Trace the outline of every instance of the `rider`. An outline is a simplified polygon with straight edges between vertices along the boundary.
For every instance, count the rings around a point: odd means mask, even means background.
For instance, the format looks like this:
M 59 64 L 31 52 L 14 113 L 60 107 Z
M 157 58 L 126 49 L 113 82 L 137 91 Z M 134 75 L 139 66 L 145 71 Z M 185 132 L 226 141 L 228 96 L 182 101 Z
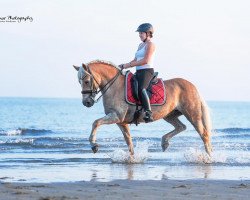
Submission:
M 150 101 L 146 90 L 154 74 L 153 64 L 155 52 L 155 45 L 152 41 L 153 33 L 154 32 L 153 27 L 150 23 L 143 23 L 137 28 L 136 32 L 139 32 L 139 36 L 142 42 L 141 44 L 140 42 L 138 49 L 135 54 L 135 58 L 130 62 L 125 64 L 119 65 L 122 69 L 126 69 L 129 68 L 137 66 L 136 67 L 136 77 L 138 81 L 139 91 L 139 97 L 141 102 L 144 109 L 145 115 L 144 119 L 146 123 L 149 122 L 153 121 L 150 103 Z

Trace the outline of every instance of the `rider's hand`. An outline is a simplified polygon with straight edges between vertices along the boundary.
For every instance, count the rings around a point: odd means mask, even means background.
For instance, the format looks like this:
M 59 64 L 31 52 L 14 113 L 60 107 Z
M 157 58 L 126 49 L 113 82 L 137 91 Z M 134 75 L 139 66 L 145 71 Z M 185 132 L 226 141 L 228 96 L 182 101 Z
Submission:
M 125 70 L 123 69 L 125 69 L 124 66 L 126 64 L 122 64 L 118 66 L 118 68 L 119 66 L 121 70 L 121 74 L 126 75 L 127 71 Z
M 121 70 L 126 69 L 130 67 L 131 67 L 130 63 L 125 63 L 127 64 L 122 64 L 118 66 L 121 68 Z
M 121 64 L 117 66 L 121 69 L 121 72 L 124 68 L 124 64 Z

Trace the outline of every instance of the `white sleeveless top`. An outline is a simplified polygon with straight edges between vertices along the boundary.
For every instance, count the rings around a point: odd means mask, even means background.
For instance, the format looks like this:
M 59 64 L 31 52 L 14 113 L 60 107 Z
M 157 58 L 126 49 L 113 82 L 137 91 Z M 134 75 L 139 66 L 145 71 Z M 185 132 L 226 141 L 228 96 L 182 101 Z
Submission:
M 140 66 L 136 66 L 136 70 L 146 69 L 151 68 L 153 68 L 154 59 L 155 51 L 154 51 L 150 60 L 148 64 L 142 65 Z M 148 45 L 144 45 L 144 47 L 143 47 L 139 50 L 137 50 L 137 52 L 135 54 L 136 61 L 142 60 L 145 56 L 146 52 L 146 46 Z

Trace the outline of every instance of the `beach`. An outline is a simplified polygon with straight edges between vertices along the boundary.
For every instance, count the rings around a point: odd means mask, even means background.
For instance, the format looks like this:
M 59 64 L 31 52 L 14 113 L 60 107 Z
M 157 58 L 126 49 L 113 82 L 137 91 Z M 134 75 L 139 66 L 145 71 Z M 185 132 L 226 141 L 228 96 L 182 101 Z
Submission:
M 228 199 L 247 199 L 250 194 L 250 181 L 214 180 L 181 180 L 141 181 L 116 180 L 109 182 L 96 182 L 92 181 L 51 183 L 18 183 L 2 182 L 0 186 L 0 200 L 7 200 L 17 199 L 22 200 L 31 200 L 35 199 L 42 200 L 57 200 L 80 199 L 136 199 L 140 200 L 153 199 L 205 199 L 221 199 L 219 200 Z

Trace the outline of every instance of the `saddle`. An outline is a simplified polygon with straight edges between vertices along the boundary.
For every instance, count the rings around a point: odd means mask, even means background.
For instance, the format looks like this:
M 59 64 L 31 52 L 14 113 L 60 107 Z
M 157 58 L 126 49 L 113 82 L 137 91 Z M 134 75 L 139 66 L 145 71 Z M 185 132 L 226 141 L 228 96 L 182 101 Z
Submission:
M 132 93 L 134 97 L 138 102 L 139 100 L 139 84 L 137 78 L 136 80 L 136 75 L 134 74 L 131 79 L 132 91 Z M 157 78 L 158 74 L 158 72 L 155 72 L 152 79 L 151 80 L 149 85 L 147 89 L 147 93 L 150 99 L 152 96 L 152 86 L 153 84 L 157 84 L 158 80 Z
M 165 104 L 166 100 L 166 93 L 163 81 L 161 78 L 157 78 L 158 74 L 158 72 L 155 72 L 153 78 L 152 78 L 148 87 L 147 90 L 148 95 L 150 99 L 150 104 L 155 106 L 159 106 Z M 128 104 L 140 106 L 141 104 L 140 100 L 139 99 L 138 86 L 138 82 L 135 75 L 128 71 L 126 75 L 125 82 L 125 95 L 126 101 Z

